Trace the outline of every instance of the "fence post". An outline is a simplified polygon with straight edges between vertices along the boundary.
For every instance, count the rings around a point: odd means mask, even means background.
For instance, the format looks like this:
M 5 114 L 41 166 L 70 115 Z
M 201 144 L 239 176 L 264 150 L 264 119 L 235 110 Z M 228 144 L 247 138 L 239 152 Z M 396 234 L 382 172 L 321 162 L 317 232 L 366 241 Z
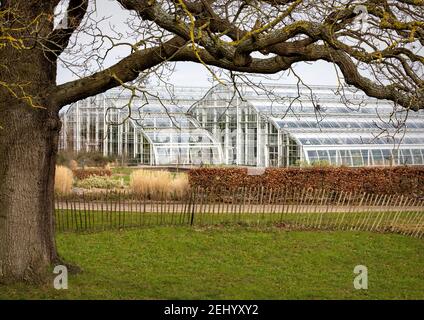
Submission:
M 191 213 L 190 226 L 193 226 L 194 224 L 195 211 L 196 201 L 195 203 L 196 198 L 196 194 L 200 191 L 200 187 L 197 187 L 197 192 L 195 191 L 193 191 L 194 195 L 193 193 L 192 196 L 190 200 L 193 200 L 191 204 L 192 204 Z
M 420 232 L 423 227 L 424 223 L 424 211 L 421 209 L 421 211 L 419 211 L 419 213 L 421 216 L 418 221 L 417 224 L 416 229 L 411 233 L 411 237 L 412 236 L 420 238 L 423 234 L 423 232 Z M 424 202 L 424 201 L 421 201 L 420 208 L 422 208 L 423 208 Z

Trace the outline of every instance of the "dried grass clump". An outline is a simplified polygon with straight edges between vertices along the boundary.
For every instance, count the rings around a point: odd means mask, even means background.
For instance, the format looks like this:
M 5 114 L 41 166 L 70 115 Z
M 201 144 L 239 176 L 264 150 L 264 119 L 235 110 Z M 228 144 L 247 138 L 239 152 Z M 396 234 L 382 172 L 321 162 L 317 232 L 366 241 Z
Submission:
M 72 159 L 72 160 L 69 161 L 69 168 L 72 170 L 76 170 L 78 169 L 78 165 L 77 161 Z
M 56 166 L 55 181 L 55 188 L 54 188 L 56 193 L 59 194 L 65 195 L 71 193 L 72 189 L 73 181 L 73 175 L 72 170 L 64 166 Z
M 130 187 L 132 191 L 136 193 L 141 195 L 145 195 L 151 197 L 158 197 L 164 193 L 166 193 L 168 189 L 172 179 L 171 173 L 163 171 L 137 170 L 131 173 L 130 180 Z
M 130 188 L 134 193 L 156 199 L 165 197 L 170 198 L 180 198 L 184 196 L 188 189 L 188 178 L 186 174 L 179 174 L 174 177 L 170 172 L 164 171 L 139 170 L 132 172 L 130 178 Z
M 189 182 L 188 175 L 186 174 L 179 174 L 175 176 L 175 177 L 171 182 L 170 187 L 169 185 L 169 190 L 171 197 L 171 198 L 180 199 L 184 198 L 187 194 L 189 189 Z

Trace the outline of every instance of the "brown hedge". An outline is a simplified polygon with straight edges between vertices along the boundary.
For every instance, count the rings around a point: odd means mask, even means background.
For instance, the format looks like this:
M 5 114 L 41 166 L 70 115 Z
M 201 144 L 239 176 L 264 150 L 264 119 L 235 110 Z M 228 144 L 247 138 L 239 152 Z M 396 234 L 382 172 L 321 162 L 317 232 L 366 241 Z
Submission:
M 91 176 L 111 176 L 112 174 L 111 170 L 109 169 L 93 168 L 89 168 L 91 169 L 78 169 L 72 170 L 74 175 L 77 179 L 82 180 L 87 178 Z
M 424 167 L 394 167 L 384 168 L 380 167 L 364 168 L 354 168 L 340 167 L 338 168 L 267 168 L 264 174 L 260 175 L 248 175 L 248 168 L 204 168 L 194 169 L 189 171 L 189 180 L 191 186 L 222 188 L 252 187 L 263 186 L 269 188 L 285 187 L 296 188 L 312 188 L 325 189 L 329 191 L 362 192 L 381 194 L 401 194 L 422 197 L 424 196 Z

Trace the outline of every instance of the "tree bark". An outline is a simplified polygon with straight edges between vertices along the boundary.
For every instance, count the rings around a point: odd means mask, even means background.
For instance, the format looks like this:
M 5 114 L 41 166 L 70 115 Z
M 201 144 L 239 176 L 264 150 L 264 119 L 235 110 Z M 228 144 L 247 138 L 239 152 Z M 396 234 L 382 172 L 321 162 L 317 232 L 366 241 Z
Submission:
M 34 109 L 23 103 L 16 103 L 0 109 L 0 161 L 0 282 L 27 281 L 35 281 L 42 280 L 45 276 L 49 266 L 58 259 L 54 236 L 54 184 L 55 164 L 60 126 L 58 115 L 54 115 L 44 109 Z
M 54 3 L 50 1 L 4 1 L 4 9 L 10 10 L 2 22 L 5 27 L 14 26 L 10 31 L 12 39 L 17 39 L 15 45 L 5 42 L 0 51 L 0 233 L 0 282 L 7 283 L 17 281 L 36 281 L 44 279 L 51 265 L 58 259 L 54 235 L 54 183 L 55 165 L 60 127 L 60 122 L 58 114 L 59 107 L 54 105 L 49 97 L 56 84 L 56 61 L 44 52 L 39 39 L 46 38 L 53 28 L 53 23 L 48 17 L 53 13 Z

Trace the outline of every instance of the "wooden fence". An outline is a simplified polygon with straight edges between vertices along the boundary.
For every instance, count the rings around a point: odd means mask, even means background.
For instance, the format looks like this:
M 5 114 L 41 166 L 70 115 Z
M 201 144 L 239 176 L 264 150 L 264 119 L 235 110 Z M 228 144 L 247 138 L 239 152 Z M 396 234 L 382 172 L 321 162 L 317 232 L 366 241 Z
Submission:
M 160 225 L 203 225 L 224 224 L 275 225 L 287 228 L 300 229 L 319 229 L 394 232 L 421 238 L 424 236 L 424 200 L 397 195 L 382 195 L 362 193 L 330 192 L 324 190 L 298 189 L 294 188 L 266 189 L 262 187 L 254 188 L 220 189 L 209 189 L 197 188 L 184 195 L 171 194 L 139 195 L 123 191 L 101 192 L 64 196 L 56 196 L 56 230 L 61 231 L 89 231 Z

